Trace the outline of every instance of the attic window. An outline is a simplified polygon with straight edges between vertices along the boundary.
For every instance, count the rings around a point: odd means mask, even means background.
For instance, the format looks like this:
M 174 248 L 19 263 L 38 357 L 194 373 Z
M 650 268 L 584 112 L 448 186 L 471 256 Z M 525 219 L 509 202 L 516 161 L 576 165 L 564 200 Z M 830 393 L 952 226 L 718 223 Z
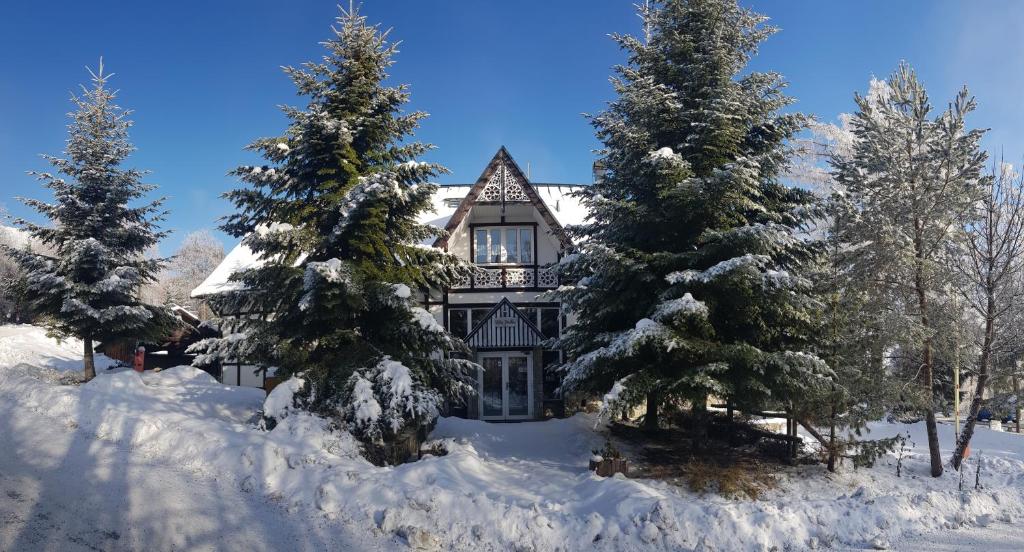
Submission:
M 491 227 L 479 228 L 475 230 L 473 247 L 475 251 L 474 259 L 476 264 L 531 264 L 533 260 L 534 240 L 533 227 L 521 227 L 507 226 L 505 227 Z
M 453 208 L 457 208 L 461 204 L 462 200 L 461 198 L 446 198 L 444 201 L 446 207 Z

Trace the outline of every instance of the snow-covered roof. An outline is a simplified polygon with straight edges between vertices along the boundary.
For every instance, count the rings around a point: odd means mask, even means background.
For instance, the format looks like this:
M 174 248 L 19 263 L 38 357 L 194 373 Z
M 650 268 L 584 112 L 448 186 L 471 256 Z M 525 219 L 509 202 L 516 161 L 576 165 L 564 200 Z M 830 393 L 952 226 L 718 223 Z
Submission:
M 242 283 L 235 281 L 229 281 L 231 274 L 258 267 L 263 262 L 259 256 L 243 243 L 238 243 L 226 256 L 208 277 L 190 293 L 191 297 L 199 297 L 238 290 Z
M 569 226 L 581 224 L 587 220 L 588 212 L 578 197 L 573 196 L 572 192 L 579 190 L 585 186 L 579 185 L 536 183 L 531 184 L 562 226 Z
M 228 254 L 216 269 L 197 287 L 191 293 L 191 297 L 201 297 L 236 290 L 242 286 L 239 282 L 228 280 L 232 274 L 260 266 L 264 261 L 243 243 L 239 243 Z M 583 223 L 587 217 L 586 209 L 581 205 L 579 198 L 571 196 L 571 192 L 581 189 L 582 185 L 540 183 L 535 185 L 531 183 L 551 212 L 562 226 L 569 226 Z M 462 200 L 472 188 L 471 184 L 439 185 L 432 199 L 434 211 L 421 213 L 419 222 L 444 229 Z
M 562 226 L 578 225 L 584 222 L 587 216 L 587 211 L 582 205 L 579 198 L 572 196 L 571 192 L 578 190 L 584 186 L 580 185 L 540 183 L 531 183 L 546 205 Z M 441 185 L 433 197 L 434 213 L 425 213 L 420 218 L 420 222 L 441 228 L 445 227 L 461 201 L 473 186 L 472 184 L 454 184 L 450 185 Z

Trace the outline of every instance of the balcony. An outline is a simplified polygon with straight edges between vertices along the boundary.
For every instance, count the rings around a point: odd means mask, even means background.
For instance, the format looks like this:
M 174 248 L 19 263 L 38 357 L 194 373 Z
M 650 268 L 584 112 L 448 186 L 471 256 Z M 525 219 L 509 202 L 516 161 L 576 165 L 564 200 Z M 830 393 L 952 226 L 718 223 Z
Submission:
M 559 283 L 555 265 L 542 267 L 534 265 L 524 266 L 500 266 L 488 267 L 473 265 L 473 273 L 454 284 L 452 290 L 487 289 L 508 290 L 513 289 L 518 290 L 555 289 Z

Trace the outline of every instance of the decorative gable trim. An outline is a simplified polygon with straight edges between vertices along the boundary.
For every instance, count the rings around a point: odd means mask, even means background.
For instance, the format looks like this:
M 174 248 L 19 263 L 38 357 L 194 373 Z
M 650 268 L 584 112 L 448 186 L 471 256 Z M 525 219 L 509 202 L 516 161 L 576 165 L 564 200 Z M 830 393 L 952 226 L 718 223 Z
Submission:
M 530 201 L 525 191 L 525 180 L 521 180 L 502 162 L 487 181 L 478 198 L 478 202 L 493 202 L 497 203 L 526 202 Z
M 478 179 L 469 191 L 445 226 L 446 235 L 435 240 L 434 247 L 447 248 L 449 236 L 458 228 L 475 204 L 480 203 L 498 204 L 513 203 L 532 203 L 545 222 L 558 239 L 563 247 L 568 248 L 573 244 L 565 230 L 553 215 L 504 146 L 501 146 Z
M 507 298 L 503 298 L 472 330 L 466 337 L 465 342 L 470 346 L 477 349 L 484 348 L 533 348 L 539 346 L 545 340 L 537 327 L 516 307 Z

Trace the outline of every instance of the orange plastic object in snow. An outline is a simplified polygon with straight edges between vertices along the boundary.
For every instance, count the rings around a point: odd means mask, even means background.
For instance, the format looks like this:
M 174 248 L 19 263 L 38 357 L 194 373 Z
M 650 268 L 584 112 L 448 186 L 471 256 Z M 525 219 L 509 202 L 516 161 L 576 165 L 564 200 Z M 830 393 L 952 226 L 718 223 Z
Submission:
M 145 349 L 143 346 L 139 346 L 136 350 L 134 357 L 133 369 L 138 372 L 144 372 L 144 363 Z

